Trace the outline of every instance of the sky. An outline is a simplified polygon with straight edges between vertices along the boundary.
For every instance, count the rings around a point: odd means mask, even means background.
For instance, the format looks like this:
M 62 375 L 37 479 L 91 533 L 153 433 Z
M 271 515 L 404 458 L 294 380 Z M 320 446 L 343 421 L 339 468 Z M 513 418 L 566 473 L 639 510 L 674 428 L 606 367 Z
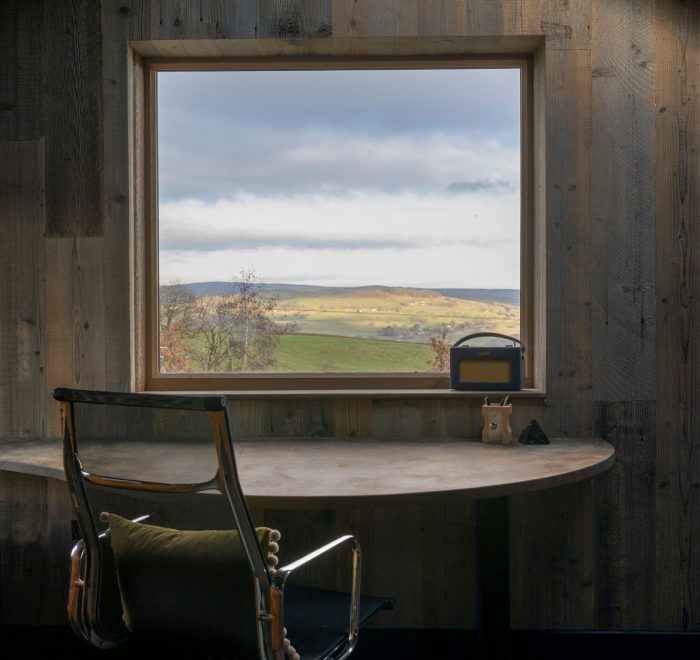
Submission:
M 519 288 L 520 232 L 520 90 L 518 69 L 451 69 L 443 70 L 159 72 L 158 79 L 159 266 L 161 282 L 231 281 L 242 269 L 254 272 L 261 281 L 334 286 L 391 286 L 479 288 Z

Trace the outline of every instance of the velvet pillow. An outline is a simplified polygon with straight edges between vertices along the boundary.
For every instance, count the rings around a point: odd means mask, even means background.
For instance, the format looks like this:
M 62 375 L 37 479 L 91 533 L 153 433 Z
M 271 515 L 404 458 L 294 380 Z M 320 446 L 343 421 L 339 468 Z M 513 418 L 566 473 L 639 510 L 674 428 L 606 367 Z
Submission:
M 111 543 L 114 554 L 125 623 L 128 629 L 138 634 L 236 648 L 244 656 L 257 657 L 257 633 L 255 592 L 251 571 L 237 532 L 228 530 L 184 531 L 133 522 L 110 513 L 109 522 Z M 262 527 L 256 530 L 264 557 L 268 555 L 271 529 Z

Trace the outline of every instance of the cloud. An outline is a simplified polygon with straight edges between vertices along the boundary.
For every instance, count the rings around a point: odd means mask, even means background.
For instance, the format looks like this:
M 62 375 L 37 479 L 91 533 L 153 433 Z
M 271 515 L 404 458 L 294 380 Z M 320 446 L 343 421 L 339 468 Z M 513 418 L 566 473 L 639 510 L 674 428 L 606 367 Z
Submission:
M 518 288 L 519 282 L 520 201 L 516 192 L 495 196 L 477 192 L 469 195 L 358 194 L 344 198 L 319 195 L 267 198 L 243 195 L 209 204 L 198 200 L 188 200 L 163 204 L 160 209 L 160 270 L 162 278 L 189 281 L 227 280 L 242 268 L 251 269 L 267 281 L 355 286 L 378 284 L 398 286 L 445 286 Z
M 517 141 L 520 96 L 519 73 L 518 69 L 460 69 L 424 70 L 367 70 L 168 72 L 158 73 L 158 93 L 161 106 L 168 108 L 167 122 L 159 127 L 170 138 L 187 136 L 185 129 L 201 124 L 217 134 L 217 125 L 262 125 L 273 131 L 302 130 L 310 126 L 340 128 L 355 134 L 380 135 L 430 132 L 438 125 L 448 132 L 484 131 Z
M 191 228 L 176 227 L 162 232 L 159 246 L 163 250 L 175 250 L 214 251 L 234 248 L 238 250 L 252 250 L 281 247 L 297 250 L 322 250 L 393 249 L 415 248 L 427 244 L 438 244 L 442 241 L 437 241 L 429 236 L 419 236 L 404 238 L 399 236 L 363 234 L 357 235 L 328 234 L 315 236 L 295 233 L 260 232 L 222 228 L 214 232 L 192 232 Z
M 503 192 L 512 189 L 512 183 L 506 180 L 501 180 L 493 181 L 486 179 L 481 180 L 463 181 L 457 181 L 452 183 L 447 186 L 446 190 L 451 193 L 469 193 L 481 191 L 492 191 Z
M 449 136 L 439 133 L 429 135 L 374 138 L 310 131 L 289 136 L 276 135 L 269 132 L 249 143 L 250 138 L 244 138 L 235 146 L 230 135 L 211 145 L 204 143 L 198 148 L 191 150 L 172 144 L 164 144 L 159 153 L 159 189 L 162 202 L 192 197 L 211 201 L 240 194 L 263 196 L 314 194 L 346 196 L 358 193 L 395 193 L 407 191 L 425 195 L 439 194 L 450 186 L 464 182 L 475 185 L 473 189 L 490 189 L 493 194 L 519 187 L 520 155 L 517 149 L 507 148 L 491 140 Z
M 323 193 L 341 195 L 357 192 L 414 192 L 427 195 L 442 191 L 454 181 L 504 180 L 517 187 L 519 179 L 519 87 L 517 70 L 452 70 L 446 71 L 184 72 L 159 73 L 159 191 L 163 202 L 194 197 L 211 201 L 242 193 L 265 196 Z

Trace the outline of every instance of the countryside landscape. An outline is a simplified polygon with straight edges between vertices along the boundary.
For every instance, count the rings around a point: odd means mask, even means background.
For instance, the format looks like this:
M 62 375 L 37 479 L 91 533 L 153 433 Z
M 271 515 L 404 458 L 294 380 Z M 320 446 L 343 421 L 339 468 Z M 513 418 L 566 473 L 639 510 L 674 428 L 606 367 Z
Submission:
M 519 291 L 514 289 L 425 289 L 378 286 L 334 287 L 265 283 L 258 282 L 252 273 L 243 273 L 238 282 L 213 282 L 165 285 L 161 287 L 161 371 L 165 373 L 242 372 L 419 372 L 448 370 L 448 347 L 461 337 L 476 332 L 494 332 L 520 337 Z

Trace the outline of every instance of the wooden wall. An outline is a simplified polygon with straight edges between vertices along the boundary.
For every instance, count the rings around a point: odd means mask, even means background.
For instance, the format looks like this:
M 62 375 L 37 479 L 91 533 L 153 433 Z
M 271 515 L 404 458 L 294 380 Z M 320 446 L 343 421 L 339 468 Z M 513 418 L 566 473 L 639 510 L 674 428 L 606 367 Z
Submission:
M 116 389 L 132 387 L 137 364 L 133 299 L 140 283 L 131 281 L 135 254 L 131 232 L 139 216 L 131 191 L 129 106 L 133 82 L 128 64 L 128 41 L 166 40 L 162 48 L 188 48 L 184 40 L 239 39 L 286 51 L 313 52 L 342 48 L 406 53 L 419 48 L 503 48 L 503 36 L 540 35 L 545 45 L 536 53 L 537 87 L 543 106 L 535 121 L 545 133 L 536 154 L 538 164 L 536 198 L 546 214 L 537 236 L 545 258 L 546 401 L 519 406 L 521 423 L 536 415 L 553 436 L 602 436 L 615 445 L 619 459 L 612 471 L 592 482 L 512 499 L 513 624 L 524 628 L 700 630 L 700 408 L 693 399 L 700 391 L 700 112 L 700 5 L 693 0 L 402 0 L 119 0 L 54 2 L 38 0 L 8 0 L 0 4 L 0 272 L 0 436 L 35 437 L 57 435 L 57 412 L 49 394 L 56 385 Z M 359 512 L 256 513 L 283 526 L 302 525 L 312 541 L 350 527 L 366 544 L 366 588 L 396 596 L 402 605 L 380 625 L 453 628 L 473 625 L 471 511 L 447 507 L 416 507 Z M 477 437 L 480 421 L 476 403 L 447 400 L 358 399 L 251 400 L 233 403 L 240 435 L 255 437 L 309 435 L 370 438 L 376 435 L 416 438 L 445 435 Z M 16 587 L 18 574 L 32 586 L 64 579 L 51 545 L 68 534 L 51 511 L 66 511 L 62 496 L 35 478 L 0 477 L 0 622 L 60 621 L 61 609 Z M 30 561 L 45 568 L 26 573 Z

